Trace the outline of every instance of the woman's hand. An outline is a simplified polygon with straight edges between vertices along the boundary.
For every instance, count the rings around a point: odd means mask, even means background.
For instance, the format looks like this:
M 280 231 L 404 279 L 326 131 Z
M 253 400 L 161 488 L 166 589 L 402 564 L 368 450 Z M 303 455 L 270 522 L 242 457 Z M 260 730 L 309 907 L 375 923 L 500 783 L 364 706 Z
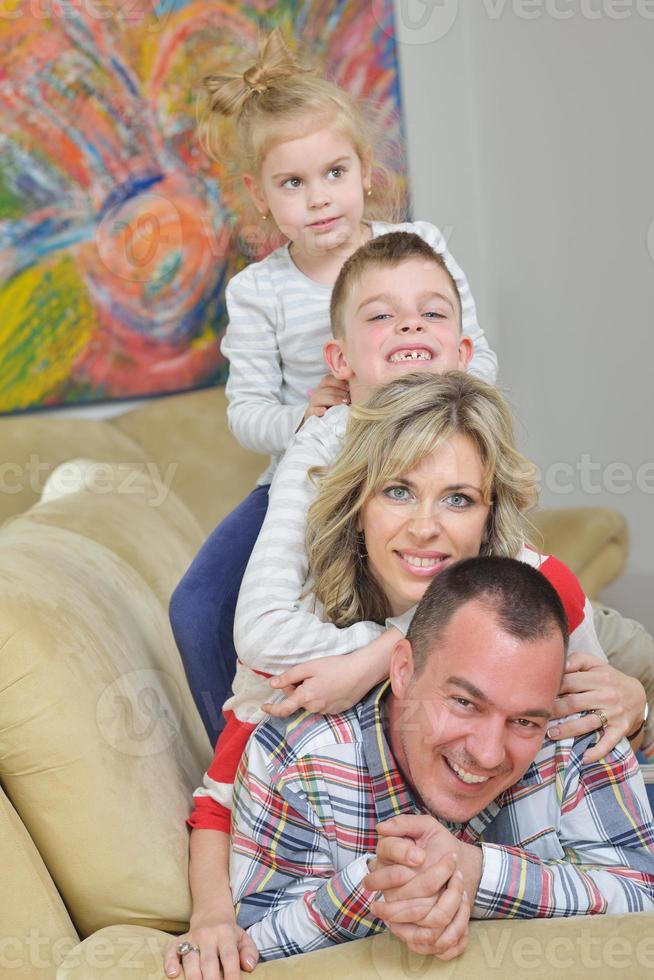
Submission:
M 186 980 L 240 980 L 240 970 L 251 972 L 255 968 L 259 955 L 256 947 L 246 932 L 232 918 L 230 921 L 210 920 L 195 922 L 192 918 L 189 931 L 169 944 L 164 955 L 164 969 L 167 976 L 173 978 L 182 977 Z M 184 941 L 199 946 L 200 952 L 191 951 L 180 957 L 176 947 Z
M 320 658 L 296 665 L 270 681 L 272 687 L 285 693 L 286 697 L 283 701 L 263 704 L 261 709 L 276 717 L 288 717 L 301 708 L 320 714 L 335 714 L 347 710 L 364 697 L 374 684 L 366 667 L 365 658 L 359 656 L 359 651 L 341 656 Z
M 585 752 L 583 762 L 593 762 L 599 760 L 614 748 L 621 738 L 636 730 L 643 718 L 646 697 L 644 689 L 639 681 L 622 673 L 596 657 L 578 652 L 570 655 L 566 665 L 562 686 L 555 703 L 554 719 L 561 718 L 573 713 L 601 709 L 608 720 L 597 743 Z M 580 736 L 594 730 L 602 729 L 602 722 L 598 714 L 590 713 L 562 724 L 552 724 L 548 730 L 548 737 L 558 739 Z
M 190 836 L 189 880 L 193 904 L 193 911 L 188 932 L 172 941 L 166 949 L 164 956 L 165 975 L 172 978 L 183 977 L 187 980 L 240 980 L 240 969 L 251 972 L 259 959 L 258 951 L 247 933 L 237 925 L 229 879 L 229 862 L 230 840 L 228 833 L 215 830 L 194 828 Z M 184 941 L 200 948 L 199 952 L 192 950 L 180 957 L 177 946 Z

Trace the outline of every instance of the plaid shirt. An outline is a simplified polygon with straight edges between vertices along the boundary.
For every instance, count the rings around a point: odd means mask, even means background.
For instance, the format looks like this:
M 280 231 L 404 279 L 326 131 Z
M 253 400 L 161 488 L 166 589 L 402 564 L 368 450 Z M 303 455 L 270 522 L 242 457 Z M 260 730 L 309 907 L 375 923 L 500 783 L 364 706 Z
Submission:
M 263 960 L 305 952 L 382 931 L 386 926 L 368 912 L 373 894 L 361 885 L 377 843 L 376 824 L 400 813 L 420 812 L 392 756 L 382 726 L 381 703 L 388 688 L 388 681 L 342 715 L 323 716 L 301 711 L 288 720 L 272 719 L 256 728 L 238 771 L 234 792 L 231 880 L 239 924 L 248 930 Z M 521 780 L 465 825 L 445 824 L 457 838 L 483 848 L 483 872 L 473 912 L 474 918 L 524 918 L 624 912 L 654 909 L 654 822 L 636 761 L 625 739 L 600 762 L 584 766 L 580 760 L 586 747 L 595 740 L 592 734 L 574 741 L 546 742 Z

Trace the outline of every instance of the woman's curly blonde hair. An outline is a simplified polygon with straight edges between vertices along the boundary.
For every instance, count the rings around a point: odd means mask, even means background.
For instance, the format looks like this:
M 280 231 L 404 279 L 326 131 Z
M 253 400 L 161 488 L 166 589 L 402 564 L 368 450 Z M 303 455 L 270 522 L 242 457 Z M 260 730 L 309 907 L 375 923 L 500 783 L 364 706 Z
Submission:
M 334 127 L 347 136 L 363 165 L 370 157 L 374 129 L 383 129 L 370 124 L 371 111 L 364 113 L 360 104 L 345 90 L 317 74 L 315 69 L 303 67 L 289 49 L 280 30 L 276 28 L 260 40 L 255 61 L 243 71 L 208 74 L 203 78 L 204 96 L 199 105 L 198 130 L 201 144 L 212 159 L 223 164 L 230 159 L 239 171 L 258 175 L 265 155 L 274 144 L 303 136 L 322 127 Z M 373 161 L 371 185 L 365 199 L 364 216 L 370 220 L 399 221 L 403 215 L 403 197 L 400 183 L 391 170 L 377 161 Z
M 481 496 L 491 509 L 480 554 L 516 557 L 525 539 L 527 523 L 523 513 L 537 502 L 536 467 L 516 450 L 511 413 L 499 391 L 482 381 L 458 371 L 439 376 L 425 373 L 404 376 L 380 389 L 364 406 L 351 406 L 344 448 L 332 466 L 313 471 L 320 491 L 309 511 L 307 541 L 312 592 L 322 604 L 326 618 L 340 628 L 365 619 L 381 623 L 391 614 L 387 598 L 373 577 L 361 547 L 361 537 L 357 528 L 361 509 L 383 486 L 414 468 L 441 443 L 456 434 L 466 435 L 478 449 L 485 470 Z

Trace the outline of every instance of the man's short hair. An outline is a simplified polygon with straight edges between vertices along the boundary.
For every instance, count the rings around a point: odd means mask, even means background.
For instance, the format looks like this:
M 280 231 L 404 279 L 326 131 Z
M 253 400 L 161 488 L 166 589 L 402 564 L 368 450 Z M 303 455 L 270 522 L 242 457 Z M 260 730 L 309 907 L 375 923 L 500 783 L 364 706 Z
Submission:
M 542 573 L 525 563 L 512 558 L 485 556 L 467 559 L 453 564 L 435 576 L 419 604 L 407 634 L 413 653 L 415 675 L 422 671 L 431 653 L 437 651 L 447 627 L 457 610 L 472 600 L 484 605 L 494 614 L 501 629 L 511 636 L 529 642 L 560 631 L 566 655 L 568 645 L 569 629 L 566 615 L 558 593 Z
M 342 339 L 345 335 L 344 309 L 351 292 L 368 269 L 374 267 L 394 267 L 405 261 L 417 258 L 421 258 L 441 268 L 446 274 L 452 286 L 458 301 L 459 323 L 461 327 L 461 299 L 457 285 L 442 256 L 438 253 L 420 236 L 412 232 L 391 232 L 372 239 L 357 249 L 344 263 L 333 287 L 330 306 L 330 313 L 332 333 L 335 338 Z

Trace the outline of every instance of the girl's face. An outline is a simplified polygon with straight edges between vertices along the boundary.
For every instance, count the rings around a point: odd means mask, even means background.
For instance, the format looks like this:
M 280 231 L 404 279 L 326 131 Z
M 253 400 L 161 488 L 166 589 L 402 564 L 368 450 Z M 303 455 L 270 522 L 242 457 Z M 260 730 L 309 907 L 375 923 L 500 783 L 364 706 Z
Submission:
M 373 576 L 386 595 L 393 615 L 400 615 L 419 602 L 433 577 L 452 562 L 479 555 L 491 507 L 482 498 L 484 467 L 476 446 L 468 436 L 456 433 L 436 448 L 413 469 L 384 485 L 362 508 L 359 527 L 364 533 L 368 565 Z
M 270 212 L 280 230 L 293 244 L 295 257 L 316 258 L 337 248 L 347 247 L 353 250 L 364 240 L 363 215 L 365 190 L 370 184 L 370 166 L 362 164 L 350 140 L 335 128 L 321 128 L 303 136 L 275 144 L 265 155 L 258 179 L 246 174 L 245 185 L 261 213 Z

